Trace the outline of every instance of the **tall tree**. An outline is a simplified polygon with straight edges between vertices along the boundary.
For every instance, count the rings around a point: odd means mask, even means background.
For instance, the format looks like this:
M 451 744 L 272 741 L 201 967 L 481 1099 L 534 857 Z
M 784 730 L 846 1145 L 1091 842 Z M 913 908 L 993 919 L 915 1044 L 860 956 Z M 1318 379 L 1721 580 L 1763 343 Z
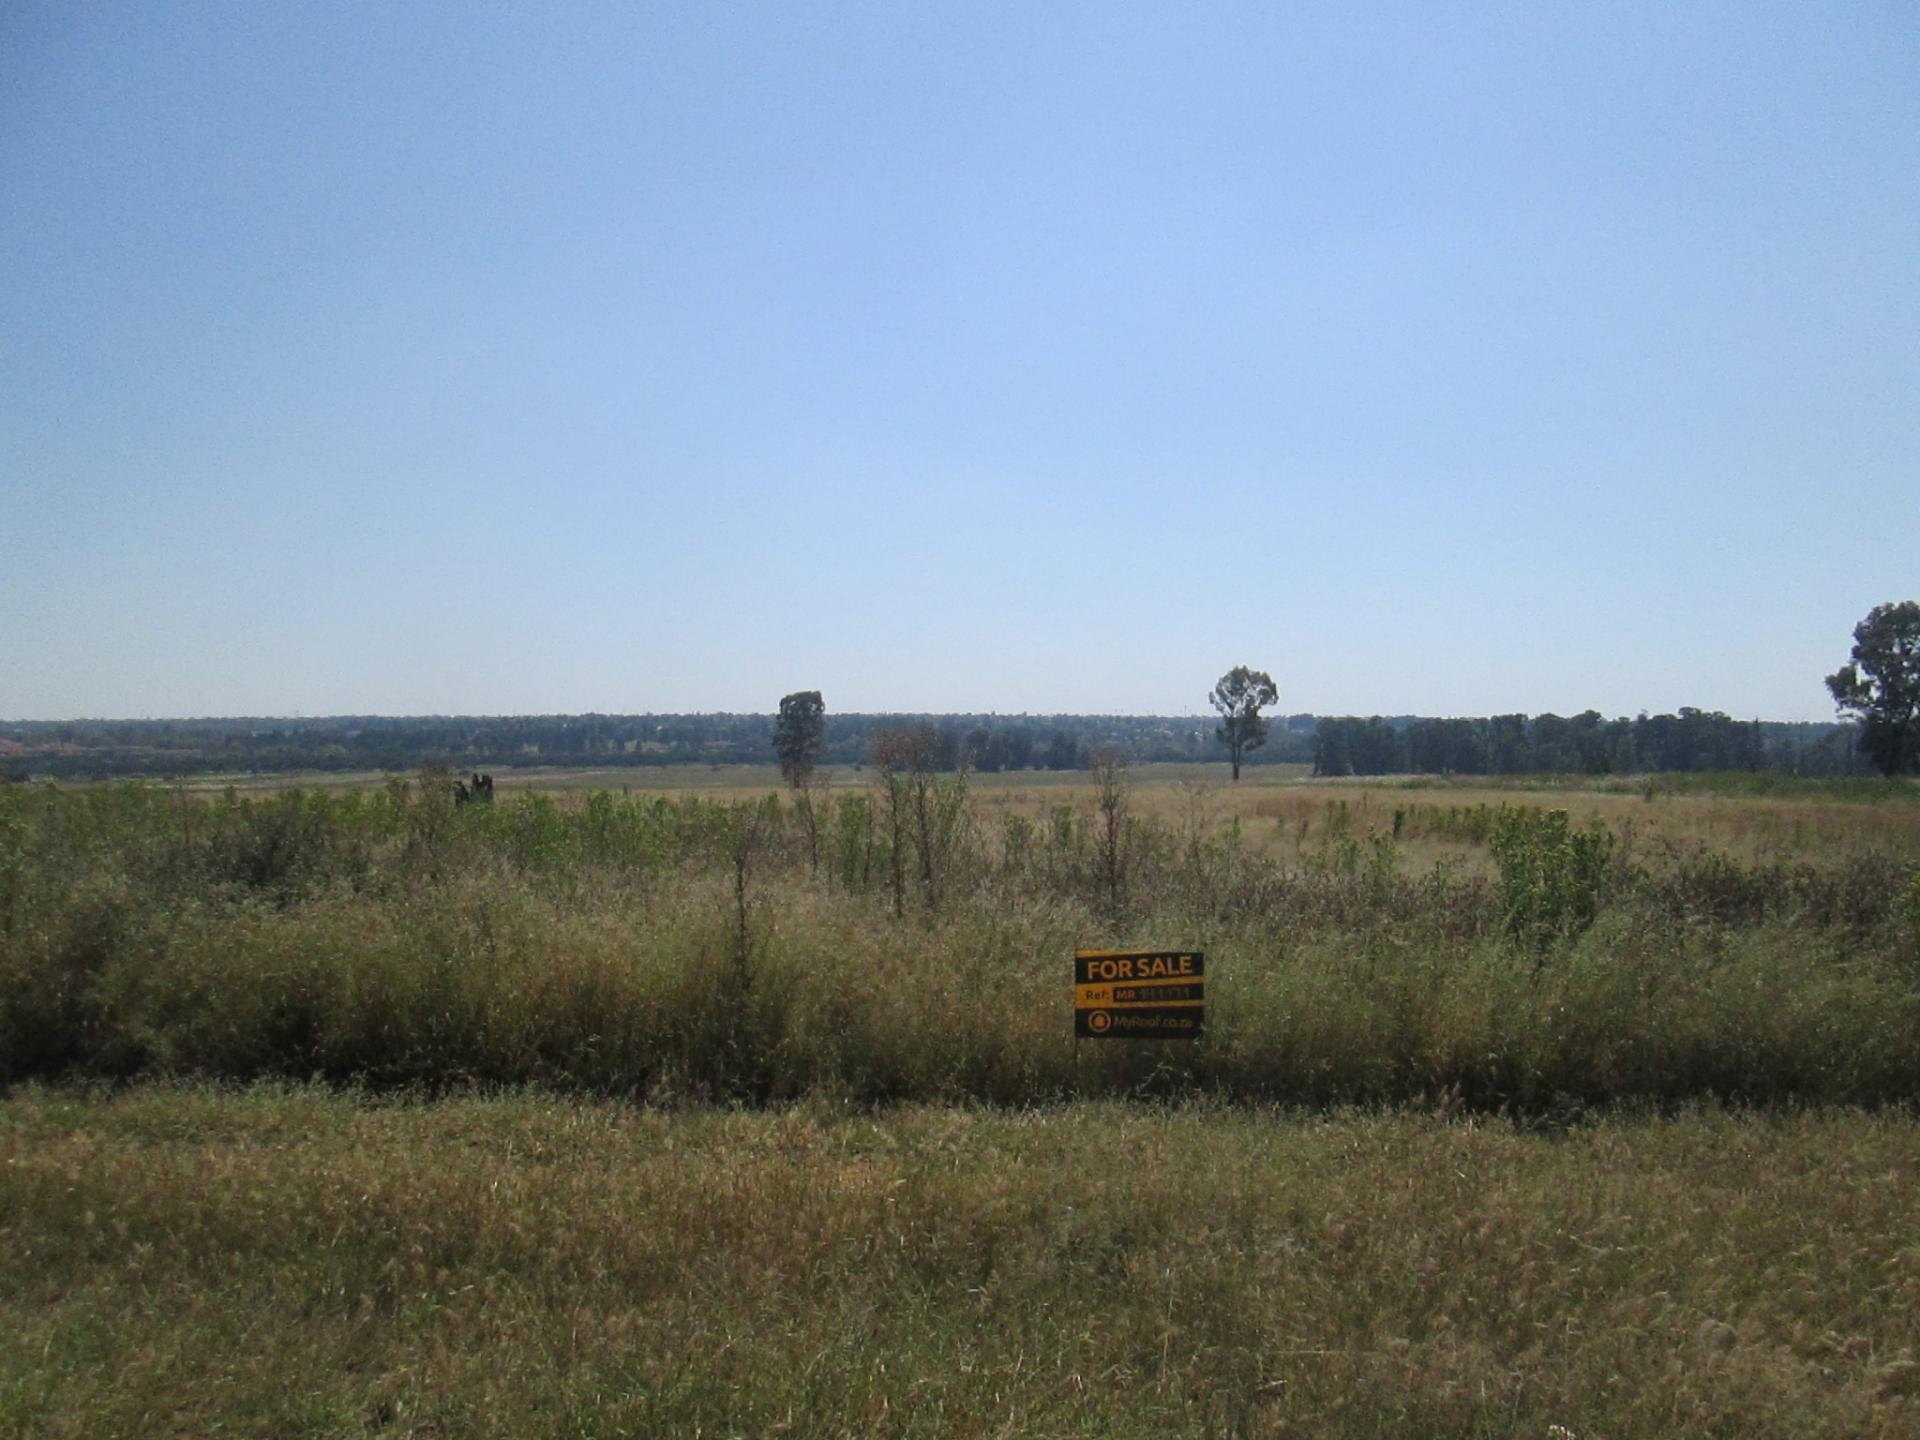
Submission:
M 1850 662 L 1825 680 L 1840 713 L 1853 715 L 1861 721 L 1860 749 L 1886 776 L 1920 771 L 1920 601 L 1876 605 L 1855 628 Z
M 1277 689 L 1269 674 L 1238 665 L 1222 676 L 1208 696 L 1209 701 L 1222 718 L 1217 731 L 1217 738 L 1227 746 L 1232 766 L 1232 779 L 1237 782 L 1244 753 L 1263 744 L 1268 732 L 1268 721 L 1258 713 L 1263 708 L 1277 702 Z
M 817 870 L 819 849 L 817 819 L 811 795 L 811 781 L 817 757 L 824 743 L 824 704 L 820 691 L 790 693 L 782 698 L 774 729 L 773 742 L 784 778 L 797 793 L 796 805 L 807 836 L 810 868 Z
M 824 705 L 821 693 L 817 690 L 788 694 L 781 699 L 773 734 L 773 741 L 783 776 L 789 785 L 797 789 L 804 789 L 811 778 L 824 738 Z

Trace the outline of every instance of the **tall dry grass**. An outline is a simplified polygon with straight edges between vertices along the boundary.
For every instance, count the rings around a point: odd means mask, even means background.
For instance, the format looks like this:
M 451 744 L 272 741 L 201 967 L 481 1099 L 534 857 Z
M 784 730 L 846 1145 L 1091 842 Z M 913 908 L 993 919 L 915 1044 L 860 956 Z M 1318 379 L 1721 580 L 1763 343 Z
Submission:
M 858 790 L 827 797 L 817 870 L 789 807 L 759 801 L 750 839 L 738 805 L 718 800 L 524 794 L 491 806 L 457 806 L 437 787 L 396 784 L 378 792 L 202 800 L 146 786 L 7 793 L 0 803 L 0 1080 L 65 1075 L 325 1078 L 381 1086 L 531 1083 L 597 1093 L 731 1097 L 972 1098 L 1020 1102 L 1072 1095 L 1183 1091 L 1299 1103 L 1382 1102 L 1447 1093 L 1476 1106 L 1538 1111 L 1624 1100 L 1910 1102 L 1920 1076 L 1920 890 L 1912 860 L 1889 850 L 1767 859 L 1618 829 L 1591 892 L 1517 927 L 1514 891 L 1486 850 L 1499 809 L 1327 800 L 1277 856 L 1254 844 L 1230 797 L 1191 788 L 1138 797 L 1124 825 L 1108 831 L 1071 799 L 1029 812 L 975 797 L 929 891 L 919 864 L 890 865 L 876 798 Z M 1199 945 L 1209 953 L 1209 1037 L 1192 1046 L 1071 1044 L 1068 959 L 1076 945 Z M 1430 836 L 1476 852 L 1476 864 L 1424 860 L 1418 847 Z

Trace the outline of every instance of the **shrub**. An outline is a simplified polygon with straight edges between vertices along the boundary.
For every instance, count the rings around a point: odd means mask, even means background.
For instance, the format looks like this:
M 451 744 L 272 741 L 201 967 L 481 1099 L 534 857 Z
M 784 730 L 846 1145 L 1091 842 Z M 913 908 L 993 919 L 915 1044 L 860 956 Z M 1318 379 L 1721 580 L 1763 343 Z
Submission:
M 1502 809 L 1489 840 L 1498 865 L 1509 933 L 1538 952 L 1555 941 L 1574 937 L 1590 926 L 1597 914 L 1613 851 L 1613 836 L 1596 820 L 1578 831 L 1571 827 L 1566 811 L 1515 807 Z

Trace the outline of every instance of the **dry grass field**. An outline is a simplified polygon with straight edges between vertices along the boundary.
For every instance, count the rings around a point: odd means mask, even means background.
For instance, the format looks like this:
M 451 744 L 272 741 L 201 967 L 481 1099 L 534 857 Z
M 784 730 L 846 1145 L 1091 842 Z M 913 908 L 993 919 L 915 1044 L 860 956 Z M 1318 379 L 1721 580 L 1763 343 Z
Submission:
M 456 806 L 445 788 L 387 779 L 255 792 L 120 785 L 0 793 L 0 1435 L 720 1435 L 1904 1436 L 1920 1431 L 1920 1126 L 1920 810 L 1911 787 L 1751 786 L 1743 779 L 1510 784 L 1321 782 L 1254 768 L 1243 782 L 1145 768 L 1102 799 L 1088 775 L 994 776 L 887 792 L 870 772 L 835 775 L 808 818 L 767 772 L 618 772 L 626 792 L 507 775 L 493 804 Z M 1210 1009 L 1202 1043 L 1072 1044 L 1068 960 L 1078 945 L 1203 947 Z
M 1756 796 L 1731 785 L 1723 794 L 1686 777 L 1556 778 L 1550 782 L 1486 777 L 1317 780 L 1303 764 L 1250 765 L 1238 784 L 1228 783 L 1226 765 L 1151 764 L 1129 772 L 1131 813 L 1165 826 L 1210 832 L 1237 819 L 1248 844 L 1277 859 L 1298 861 L 1336 825 L 1363 838 L 1384 832 L 1399 840 L 1410 859 L 1475 862 L 1485 847 L 1449 838 L 1448 814 L 1509 804 L 1566 809 L 1576 825 L 1599 819 L 1632 845 L 1637 838 L 1654 847 L 1723 849 L 1749 857 L 1790 858 L 1887 851 L 1920 856 L 1920 786 L 1909 782 L 1792 783 Z M 599 790 L 621 796 L 745 800 L 786 791 L 777 766 L 681 766 L 584 769 L 533 767 L 496 773 L 501 796 L 522 792 L 581 797 Z M 1098 792 L 1085 771 L 1021 771 L 972 775 L 969 782 L 976 822 L 988 822 L 1011 812 L 1041 822 L 1060 804 L 1090 813 Z M 342 792 L 379 791 L 396 778 L 382 772 L 194 776 L 171 787 L 195 796 L 273 796 L 294 788 Z M 825 794 L 862 793 L 873 783 L 866 768 L 834 767 L 820 771 L 816 784 Z
M 673 798 L 727 794 L 741 799 L 786 788 L 777 765 L 677 765 L 602 767 L 522 767 L 493 771 L 500 793 L 528 790 L 551 794 L 584 794 L 602 790 L 616 794 L 662 795 Z M 380 789 L 397 776 L 381 771 L 300 771 L 283 773 L 202 774 L 169 783 L 188 793 L 215 796 L 231 788 L 241 794 L 268 795 L 294 788 L 346 791 Z M 976 791 L 1086 789 L 1089 780 L 1085 771 L 1026 770 L 972 775 L 969 781 Z M 1152 764 L 1140 766 L 1134 773 L 1144 786 L 1219 785 L 1227 779 L 1225 765 Z M 1290 764 L 1248 767 L 1241 788 L 1268 788 L 1309 778 L 1310 766 Z M 839 791 L 863 788 L 872 782 L 867 767 L 833 766 L 819 769 L 814 782 L 821 789 Z
M 525 1095 L 394 1104 L 308 1090 L 148 1089 L 109 1099 L 24 1090 L 0 1107 L 0 1430 L 18 1436 L 1380 1436 L 1622 1439 L 1910 1436 L 1920 1420 L 1920 1154 L 1910 1118 L 1847 1112 L 1604 1118 L 1558 1134 L 1434 1115 L 1090 1104 L 1006 1111 L 959 1107 L 662 1110 Z

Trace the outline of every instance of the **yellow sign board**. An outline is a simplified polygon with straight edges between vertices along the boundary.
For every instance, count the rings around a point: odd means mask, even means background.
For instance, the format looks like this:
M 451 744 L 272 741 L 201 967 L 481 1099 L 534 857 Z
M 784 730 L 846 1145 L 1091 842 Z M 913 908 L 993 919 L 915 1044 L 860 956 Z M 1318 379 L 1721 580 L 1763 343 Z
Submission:
M 1205 1028 L 1204 955 L 1194 951 L 1128 951 L 1082 950 L 1075 953 L 1075 1035 L 1084 1038 L 1197 1039 Z

